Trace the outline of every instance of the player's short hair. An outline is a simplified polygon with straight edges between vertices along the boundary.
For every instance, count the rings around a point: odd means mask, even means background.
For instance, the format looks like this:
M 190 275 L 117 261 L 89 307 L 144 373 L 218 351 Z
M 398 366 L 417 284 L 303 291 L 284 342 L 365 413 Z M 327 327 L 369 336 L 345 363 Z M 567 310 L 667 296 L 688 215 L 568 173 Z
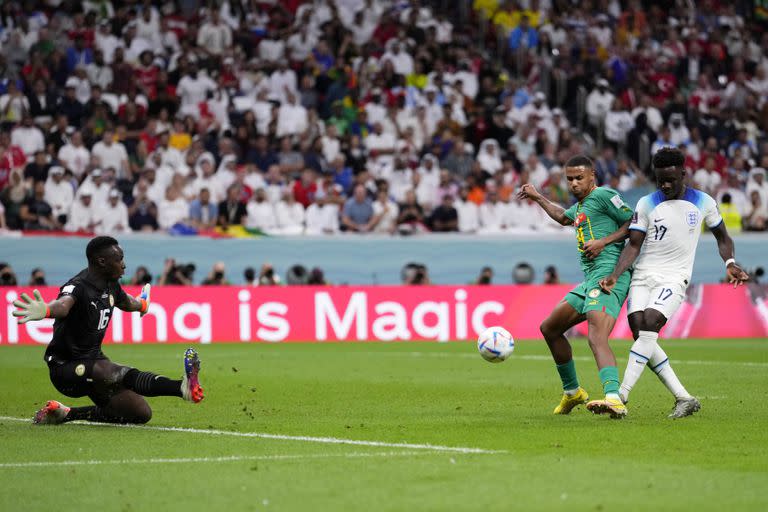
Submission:
M 585 155 L 577 155 L 570 158 L 565 164 L 565 168 L 572 167 L 586 167 L 594 171 L 595 169 L 594 162 L 590 158 Z
M 663 147 L 653 156 L 652 163 L 653 167 L 656 169 L 672 167 L 682 167 L 684 164 L 685 158 L 683 153 L 679 149 L 671 147 Z
M 119 244 L 119 243 L 115 238 L 108 236 L 99 236 L 92 239 L 88 244 L 86 248 L 86 254 L 89 264 L 94 263 L 96 258 L 106 249 Z

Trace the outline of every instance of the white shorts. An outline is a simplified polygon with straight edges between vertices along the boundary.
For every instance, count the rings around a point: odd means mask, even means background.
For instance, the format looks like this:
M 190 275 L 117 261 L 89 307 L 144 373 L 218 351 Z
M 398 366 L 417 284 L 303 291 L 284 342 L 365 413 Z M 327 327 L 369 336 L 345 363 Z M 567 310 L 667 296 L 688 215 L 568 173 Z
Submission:
M 686 282 L 674 278 L 666 280 L 658 276 L 645 275 L 632 278 L 627 301 L 627 313 L 630 314 L 648 309 L 654 309 L 662 313 L 667 320 L 671 318 L 685 299 L 685 293 L 688 286 Z

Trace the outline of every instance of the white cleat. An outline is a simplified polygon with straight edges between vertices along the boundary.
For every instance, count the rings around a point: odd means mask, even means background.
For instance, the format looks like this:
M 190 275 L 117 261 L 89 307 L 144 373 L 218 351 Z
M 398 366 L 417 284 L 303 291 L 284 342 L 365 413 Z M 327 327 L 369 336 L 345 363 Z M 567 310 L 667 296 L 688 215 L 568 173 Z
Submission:
M 677 419 L 692 415 L 696 412 L 700 410 L 701 406 L 699 400 L 694 397 L 683 398 L 677 399 L 673 411 L 667 416 L 670 418 Z

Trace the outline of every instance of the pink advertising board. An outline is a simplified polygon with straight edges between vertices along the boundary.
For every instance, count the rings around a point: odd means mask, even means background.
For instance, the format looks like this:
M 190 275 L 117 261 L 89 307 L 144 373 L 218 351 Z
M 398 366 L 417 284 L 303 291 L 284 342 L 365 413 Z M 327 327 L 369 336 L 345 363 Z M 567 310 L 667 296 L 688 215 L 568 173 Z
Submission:
M 137 315 L 114 310 L 104 343 L 220 342 L 373 341 L 427 340 L 442 341 L 472 339 L 487 326 L 502 325 L 518 339 L 540 339 L 539 324 L 572 287 L 568 285 L 551 286 L 307 287 L 155 287 L 152 291 L 152 304 L 149 314 L 142 319 Z M 665 337 L 731 338 L 768 336 L 768 304 L 765 298 L 753 298 L 746 286 L 737 289 L 724 285 L 704 285 L 696 288 L 662 333 Z M 26 288 L 0 287 L 4 310 L 0 317 L 0 345 L 46 344 L 50 340 L 53 321 L 49 319 L 18 326 L 12 314 L 14 301 Z M 624 310 L 613 332 L 613 337 L 627 339 L 631 337 Z M 56 287 L 40 289 L 46 300 L 53 300 L 59 291 Z M 138 294 L 138 287 L 125 287 L 128 293 Z M 586 324 L 581 324 L 576 330 L 586 335 Z

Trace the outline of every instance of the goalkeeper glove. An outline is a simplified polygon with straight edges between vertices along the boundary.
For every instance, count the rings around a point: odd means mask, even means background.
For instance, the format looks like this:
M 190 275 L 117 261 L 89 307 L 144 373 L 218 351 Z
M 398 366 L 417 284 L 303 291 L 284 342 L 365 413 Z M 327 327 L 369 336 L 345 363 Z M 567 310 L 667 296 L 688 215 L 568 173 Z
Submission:
M 141 294 L 136 298 L 141 302 L 140 316 L 143 317 L 148 311 L 150 304 L 150 288 L 151 288 L 150 284 L 145 284 L 142 289 Z
M 39 292 L 36 288 L 33 292 L 35 298 L 33 299 L 25 293 L 21 294 L 21 300 L 14 300 L 13 305 L 20 309 L 14 310 L 12 315 L 19 318 L 19 324 L 24 324 L 30 321 L 40 320 L 50 316 L 50 310 Z

